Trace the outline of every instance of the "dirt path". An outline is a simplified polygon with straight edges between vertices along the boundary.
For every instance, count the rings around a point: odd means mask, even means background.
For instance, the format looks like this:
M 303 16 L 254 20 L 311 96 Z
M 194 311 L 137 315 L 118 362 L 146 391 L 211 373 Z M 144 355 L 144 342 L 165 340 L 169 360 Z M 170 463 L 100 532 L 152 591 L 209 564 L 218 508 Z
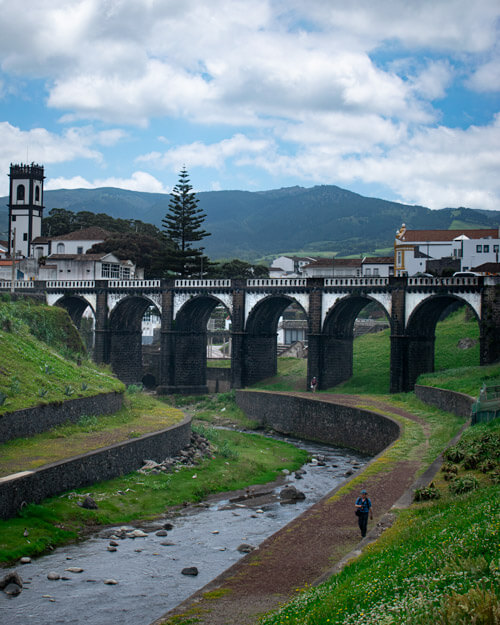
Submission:
M 360 537 L 354 510 L 354 501 L 358 494 L 357 490 L 332 500 L 333 491 L 298 518 L 264 541 L 259 548 L 239 561 L 208 585 L 157 621 L 154 625 L 189 622 L 201 625 L 254 625 L 260 616 L 288 601 L 307 584 L 313 584 L 332 573 L 332 568 L 350 552 L 360 547 Z M 364 479 L 363 484 L 373 502 L 374 520 L 369 522 L 369 534 L 362 544 L 380 534 L 382 518 L 414 483 L 421 462 L 404 460 L 396 463 L 387 471 Z M 319 394 L 316 399 L 336 403 L 360 404 L 377 410 L 400 415 L 417 422 L 424 427 L 427 445 L 428 431 L 425 423 L 416 416 L 383 403 L 363 397 Z

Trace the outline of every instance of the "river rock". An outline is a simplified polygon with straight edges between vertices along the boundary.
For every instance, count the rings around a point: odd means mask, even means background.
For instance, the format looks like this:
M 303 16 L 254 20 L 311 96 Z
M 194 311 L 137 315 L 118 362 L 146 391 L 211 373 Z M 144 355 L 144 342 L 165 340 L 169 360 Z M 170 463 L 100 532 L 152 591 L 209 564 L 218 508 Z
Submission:
M 197 576 L 199 572 L 197 568 L 198 567 L 192 566 L 190 567 L 184 567 L 186 568 L 182 569 L 181 574 L 185 575 L 186 576 Z
M 5 575 L 4 577 L 0 579 L 0 590 L 5 590 L 11 584 L 15 584 L 21 588 L 23 587 L 23 583 L 22 579 L 18 573 L 15 571 Z
M 168 531 L 173 530 L 174 528 L 174 526 L 170 523 L 168 522 L 163 525 L 163 527 Z
M 117 585 L 118 583 L 118 581 L 114 579 L 107 579 L 103 580 L 103 583 L 107 585 Z
M 130 538 L 147 537 L 148 534 L 142 530 L 138 529 L 136 529 L 132 531 L 127 533 L 127 536 Z
M 10 596 L 17 596 L 21 593 L 22 589 L 22 587 L 15 583 L 9 583 L 3 590 L 4 593 Z
M 292 485 L 288 485 L 281 490 L 279 494 L 279 498 L 281 499 L 281 503 L 293 503 L 297 501 L 305 499 L 305 494 L 297 489 Z
M 168 534 L 167 530 L 163 529 L 161 529 L 155 533 L 155 535 L 160 537 L 165 536 L 169 535 Z
M 55 581 L 60 580 L 61 577 L 60 574 L 54 571 L 52 571 L 47 574 L 47 579 Z
M 240 553 L 248 553 L 252 552 L 255 548 L 255 547 L 249 544 L 244 543 L 240 545 L 239 545 L 237 549 Z
M 98 509 L 98 505 L 97 504 L 93 498 L 89 496 L 86 496 L 82 502 L 78 502 L 78 506 L 79 504 L 82 508 L 89 509 Z
M 117 551 L 117 547 L 110 545 L 108 545 L 107 548 L 108 551 L 111 552 L 115 552 Z
M 83 572 L 84 569 L 80 567 L 69 567 L 64 570 L 73 573 L 79 573 Z
M 29 557 L 24 557 L 20 558 L 20 563 L 23 564 L 27 564 L 31 563 L 31 558 Z
M 115 547 L 117 547 L 119 543 L 114 540 L 110 540 L 110 541 L 109 545 Z

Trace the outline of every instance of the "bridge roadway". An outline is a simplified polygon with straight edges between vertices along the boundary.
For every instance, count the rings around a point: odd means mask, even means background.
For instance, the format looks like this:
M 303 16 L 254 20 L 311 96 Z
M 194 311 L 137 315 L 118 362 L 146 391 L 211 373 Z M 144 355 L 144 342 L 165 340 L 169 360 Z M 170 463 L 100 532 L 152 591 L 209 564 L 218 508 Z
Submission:
M 410 278 L 343 278 L 220 280 L 103 280 L 21 281 L 0 283 L 0 290 L 10 290 L 23 295 L 43 294 L 48 304 L 65 307 L 77 328 L 86 309 L 90 308 L 95 318 L 95 340 L 94 357 L 97 362 L 110 363 L 116 374 L 127 384 L 140 382 L 144 375 L 142 353 L 141 324 L 144 313 L 151 306 L 155 307 L 161 319 L 159 361 L 156 374 L 159 392 L 197 393 L 206 392 L 206 357 L 207 323 L 213 308 L 222 303 L 231 318 L 231 383 L 233 388 L 241 388 L 274 375 L 277 369 L 277 324 L 284 310 L 294 301 L 302 308 L 308 321 L 308 379 L 317 376 L 321 388 L 329 388 L 352 376 L 353 323 L 362 309 L 371 302 L 376 302 L 385 315 L 391 330 L 390 392 L 410 391 L 420 373 L 434 371 L 435 327 L 442 314 L 449 306 L 458 302 L 467 305 L 480 326 L 480 364 L 489 364 L 500 360 L 500 277 Z

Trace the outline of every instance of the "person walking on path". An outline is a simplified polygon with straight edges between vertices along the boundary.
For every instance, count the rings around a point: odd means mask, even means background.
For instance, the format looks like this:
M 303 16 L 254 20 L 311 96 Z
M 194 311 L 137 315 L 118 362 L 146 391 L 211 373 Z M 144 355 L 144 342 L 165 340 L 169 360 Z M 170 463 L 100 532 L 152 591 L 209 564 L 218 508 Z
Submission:
M 311 381 L 310 387 L 311 386 L 312 393 L 316 392 L 318 384 L 317 378 L 314 376 Z
M 358 523 L 363 539 L 366 535 L 367 529 L 368 517 L 370 514 L 370 518 L 373 519 L 373 513 L 371 500 L 367 497 L 367 493 L 366 489 L 361 491 L 361 496 L 357 498 L 355 505 L 356 513 L 358 517 Z

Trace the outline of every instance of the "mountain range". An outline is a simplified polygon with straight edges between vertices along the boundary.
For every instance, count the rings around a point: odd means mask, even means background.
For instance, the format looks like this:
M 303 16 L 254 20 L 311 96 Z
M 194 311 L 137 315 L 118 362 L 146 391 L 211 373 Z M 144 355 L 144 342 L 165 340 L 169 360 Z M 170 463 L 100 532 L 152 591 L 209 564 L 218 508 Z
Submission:
M 203 227 L 211 233 L 203 242 L 207 255 L 213 259 L 238 258 L 254 262 L 267 256 L 285 254 L 308 255 L 330 255 L 334 252 L 339 255 L 360 254 L 374 255 L 392 247 L 396 230 L 404 223 L 412 229 L 495 228 L 500 224 L 500 212 L 460 207 L 436 210 L 363 196 L 333 185 L 324 185 L 305 188 L 298 186 L 260 192 L 238 191 L 214 191 L 197 193 L 199 204 L 207 216 Z M 108 214 L 114 218 L 135 219 L 161 227 L 161 222 L 168 209 L 170 195 L 123 190 L 116 188 L 53 190 L 44 192 L 45 215 L 55 206 L 76 212 L 85 211 Z M 0 232 L 7 232 L 8 198 L 2 197 L 0 202 Z

